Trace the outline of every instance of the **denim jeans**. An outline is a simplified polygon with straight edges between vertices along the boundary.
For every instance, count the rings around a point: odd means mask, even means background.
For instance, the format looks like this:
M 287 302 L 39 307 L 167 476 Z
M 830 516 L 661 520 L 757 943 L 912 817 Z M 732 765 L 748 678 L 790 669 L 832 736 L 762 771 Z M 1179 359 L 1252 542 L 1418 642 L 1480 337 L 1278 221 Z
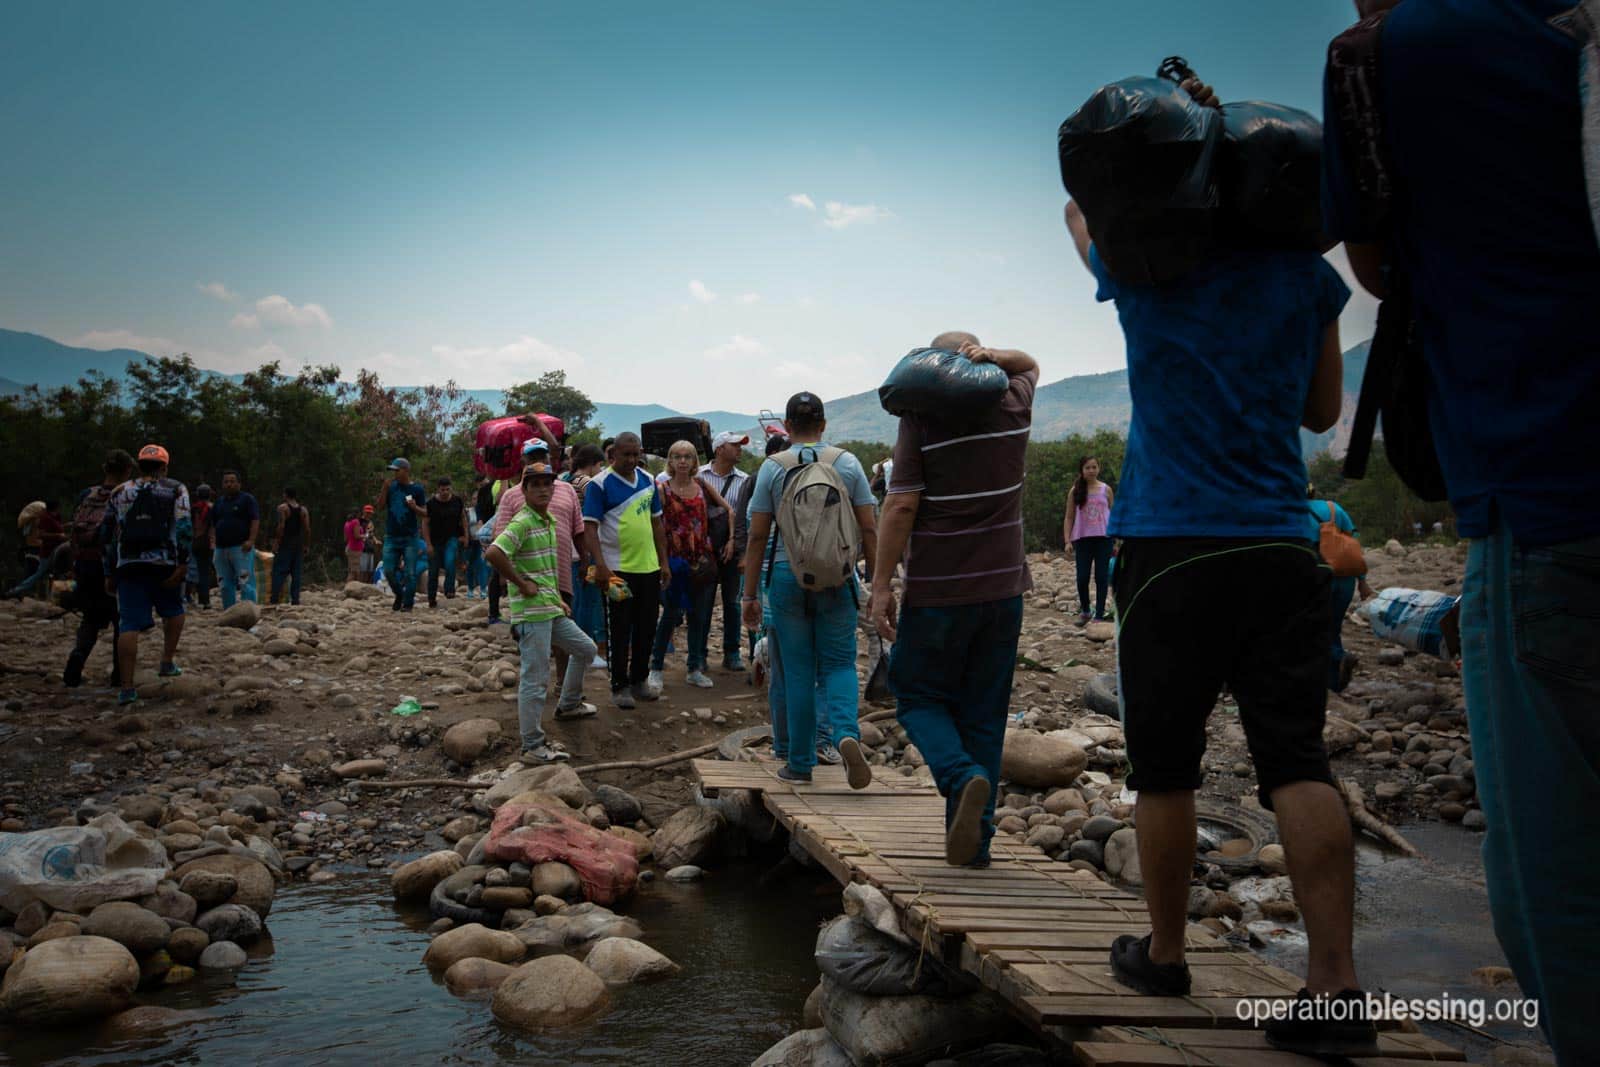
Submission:
M 256 601 L 254 551 L 246 549 L 241 545 L 214 549 L 213 558 L 223 609 L 231 607 L 242 594 L 244 600 Z
M 415 573 L 417 569 L 421 545 L 420 539 L 413 537 L 391 536 L 383 543 L 382 568 L 392 590 L 402 606 L 409 607 L 414 604 L 416 592 Z
M 1342 688 L 1339 684 L 1339 667 L 1347 655 L 1342 643 L 1342 628 L 1346 613 L 1356 591 L 1357 579 L 1335 577 L 1331 584 L 1330 652 L 1328 689 L 1333 692 L 1339 692 Z
M 270 603 L 279 604 L 285 578 L 289 579 L 289 594 L 291 604 L 298 605 L 300 600 L 303 564 L 303 549 L 299 548 L 283 549 L 275 555 L 272 566 L 272 573 Z
M 1540 1021 L 1561 1064 L 1600 1064 L 1600 1028 L 1594 1021 L 1596 960 L 1600 958 L 1600 609 L 1600 537 L 1534 548 L 1516 546 L 1502 520 L 1489 537 L 1472 540 L 1462 589 L 1461 622 L 1463 677 L 1478 798 L 1486 820 L 1483 859 L 1494 931 L 1525 996 L 1540 1000 Z
M 781 651 L 773 628 L 769 597 L 762 595 L 763 629 L 767 637 L 769 715 L 773 739 L 772 750 L 775 757 L 786 762 L 789 752 L 789 735 L 786 682 Z M 813 747 L 817 747 L 830 739 L 825 726 L 819 719 L 816 726 Z
M 807 592 L 795 579 L 786 561 L 774 563 L 769 589 L 772 621 L 769 640 L 775 636 L 783 662 L 787 729 L 789 739 L 813 737 L 821 726 L 835 745 L 847 737 L 859 738 L 858 712 L 858 681 L 855 669 L 857 603 L 853 584 L 819 592 Z M 809 773 L 817 760 L 814 746 L 790 744 L 787 763 L 792 772 Z
M 475 537 L 468 540 L 466 555 L 465 576 L 469 594 L 485 588 L 487 584 L 487 563 L 483 556 L 483 546 Z
M 663 593 L 662 615 L 655 632 L 650 669 L 658 671 L 663 669 L 666 649 L 675 629 L 687 614 L 687 649 L 686 666 L 688 671 L 702 670 L 707 666 L 709 634 L 718 588 L 713 582 L 690 591 L 690 606 L 687 613 L 670 593 Z
M 441 569 L 444 573 L 444 592 L 447 597 L 454 597 L 456 582 L 456 567 L 460 545 L 457 539 L 452 538 L 443 544 L 433 546 L 433 552 L 428 561 L 428 579 L 427 592 L 430 605 L 436 603 Z
M 1000 780 L 1002 753 L 1023 611 L 1021 596 L 1002 600 L 946 607 L 906 607 L 901 610 L 897 638 L 890 653 L 889 684 L 898 701 L 898 720 L 921 753 L 946 801 L 946 826 L 954 815 L 961 788 L 974 777 L 984 777 L 990 784 L 990 798 L 983 817 L 980 856 L 986 856 L 994 832 L 993 815 Z
M 597 587 L 584 581 L 580 565 L 575 561 L 572 566 L 573 603 L 572 607 L 574 620 L 584 632 L 597 643 L 606 640 L 604 609 L 602 595 Z
M 596 651 L 596 646 L 569 617 L 561 616 L 556 619 L 515 624 L 511 632 L 519 644 L 520 674 L 518 694 L 518 718 L 523 750 L 536 748 L 546 740 L 542 725 L 542 714 L 550 671 L 552 645 L 566 652 L 569 657 L 557 706 L 558 712 L 575 707 L 582 702 L 582 690 L 584 674 Z

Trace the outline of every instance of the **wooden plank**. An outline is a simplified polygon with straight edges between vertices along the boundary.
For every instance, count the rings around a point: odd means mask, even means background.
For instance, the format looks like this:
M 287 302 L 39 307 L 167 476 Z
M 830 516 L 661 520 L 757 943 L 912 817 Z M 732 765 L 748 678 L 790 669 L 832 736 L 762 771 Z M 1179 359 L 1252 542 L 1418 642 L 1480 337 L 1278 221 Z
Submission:
M 1238 1001 L 1257 999 L 1228 997 L 1219 998 L 1100 995 L 1040 995 L 1023 997 L 1018 1006 L 1032 1025 L 1097 1026 L 1116 1024 L 1165 1027 L 1169 1026 L 1241 1028 L 1249 1025 L 1237 1017 Z
M 1000 964 L 1009 965 L 1021 963 L 1059 962 L 1071 964 L 1076 963 L 1109 965 L 1107 953 L 1088 950 L 1054 949 L 1012 949 L 998 949 L 986 954 L 986 958 Z M 1191 969 L 1203 967 L 1252 967 L 1260 965 L 1257 959 L 1232 952 L 1220 951 L 1196 953 L 1186 961 Z
M 1140 995 L 1113 979 L 1108 959 L 1097 963 L 1077 964 L 1038 962 L 1020 962 L 1013 964 L 1016 971 L 1030 980 L 1043 992 L 1048 994 L 1093 992 L 1096 984 L 1117 995 Z M 1207 967 L 1191 969 L 1192 997 L 1275 997 L 1294 996 L 1300 985 L 1286 989 L 1283 983 L 1253 967 Z
M 1108 931 L 1072 931 L 1063 929 L 1022 932 L 970 932 L 967 938 L 981 953 L 1003 948 L 1018 949 L 1109 949 L 1116 936 Z M 1227 951 L 1227 947 L 1215 939 L 1204 928 L 1190 927 L 1188 950 L 1192 952 L 1215 951 Z M 1197 930 L 1204 935 L 1203 939 L 1195 934 Z
M 897 894 L 892 898 L 897 905 L 908 906 L 913 900 L 936 909 L 985 907 L 990 908 L 1025 908 L 1031 911 L 1068 912 L 1090 912 L 1118 915 L 1125 911 L 1136 916 L 1146 915 L 1146 908 L 1142 902 L 1121 903 L 1115 908 L 1103 900 L 1076 896 L 1038 896 L 1031 899 L 984 893 L 963 894 L 957 893 L 926 893 L 922 894 Z
M 1201 1067 L 1315 1067 L 1322 1061 L 1309 1057 L 1268 1049 L 1211 1049 L 1202 1051 L 1192 1047 L 1172 1048 L 1156 1044 L 1138 1045 L 1096 1042 L 1078 1042 L 1073 1045 L 1073 1053 L 1084 1067 L 1166 1067 L 1186 1064 Z M 1356 1058 L 1345 1061 L 1364 1067 L 1415 1067 L 1416 1059 L 1379 1056 L 1368 1058 Z
M 1263 1030 L 1252 1028 L 1234 1030 L 1162 1028 L 1159 1036 L 1189 1049 L 1211 1049 L 1269 1050 Z M 1466 1060 L 1463 1052 L 1445 1043 L 1419 1034 L 1397 1033 L 1380 1033 L 1378 1040 L 1378 1055 L 1394 1059 L 1460 1062 Z M 1122 1042 L 1145 1044 L 1156 1044 L 1149 1031 L 1138 1031 L 1124 1027 L 1108 1027 L 1103 1033 Z M 1355 1061 L 1364 1064 L 1371 1064 L 1371 1057 Z

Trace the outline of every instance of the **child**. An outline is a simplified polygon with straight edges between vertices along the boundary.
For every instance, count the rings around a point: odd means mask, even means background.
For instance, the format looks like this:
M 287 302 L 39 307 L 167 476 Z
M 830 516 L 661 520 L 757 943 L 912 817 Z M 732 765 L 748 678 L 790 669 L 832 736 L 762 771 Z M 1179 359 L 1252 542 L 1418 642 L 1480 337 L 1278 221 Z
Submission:
M 1114 498 L 1111 488 L 1099 480 L 1100 466 L 1098 458 L 1087 456 L 1079 459 L 1079 474 L 1069 494 L 1063 526 L 1068 558 L 1076 557 L 1076 570 L 1080 607 L 1078 622 L 1082 626 L 1090 622 L 1089 594 L 1091 570 L 1094 578 L 1096 598 L 1093 619 L 1100 622 L 1106 619 L 1105 609 L 1113 540 L 1108 534 L 1109 517 Z
M 542 711 L 549 676 L 552 642 L 570 656 L 556 710 L 557 719 L 589 717 L 596 713 L 594 706 L 581 701 L 583 676 L 597 649 L 573 620 L 561 597 L 557 577 L 556 523 L 549 513 L 557 473 L 546 463 L 530 463 L 524 470 L 522 484 L 524 504 L 486 552 L 486 559 L 505 580 L 509 594 L 506 618 L 519 645 L 521 665 L 518 705 L 523 760 L 545 764 L 567 760 L 569 756 L 558 743 L 548 741 L 541 725 Z

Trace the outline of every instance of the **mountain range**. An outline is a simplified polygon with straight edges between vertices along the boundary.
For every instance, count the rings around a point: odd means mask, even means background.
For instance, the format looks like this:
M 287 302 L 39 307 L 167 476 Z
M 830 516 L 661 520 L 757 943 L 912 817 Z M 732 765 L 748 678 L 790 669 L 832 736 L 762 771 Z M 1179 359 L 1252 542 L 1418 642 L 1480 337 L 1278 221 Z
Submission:
M 114 379 L 124 376 L 128 362 L 148 358 L 145 353 L 129 349 L 98 350 L 72 347 L 36 334 L 0 329 L 0 395 L 17 394 L 31 384 L 47 389 L 70 385 L 95 370 Z M 1105 428 L 1126 431 L 1132 407 L 1125 369 L 1098 374 L 1073 376 L 1040 386 L 1035 395 L 1033 440 L 1053 440 Z M 684 415 L 708 421 L 713 431 L 730 430 L 761 437 L 757 414 L 717 411 L 684 413 L 658 404 L 620 404 L 597 401 L 593 422 L 611 434 L 657 419 Z M 898 421 L 882 409 L 873 390 L 825 401 L 830 439 L 893 443 Z M 1302 430 L 1302 446 L 1307 456 L 1326 450 L 1343 454 L 1366 361 L 1368 341 L 1345 352 L 1344 369 L 1345 402 L 1339 424 L 1320 436 Z M 498 413 L 503 401 L 499 390 L 475 389 L 464 392 Z

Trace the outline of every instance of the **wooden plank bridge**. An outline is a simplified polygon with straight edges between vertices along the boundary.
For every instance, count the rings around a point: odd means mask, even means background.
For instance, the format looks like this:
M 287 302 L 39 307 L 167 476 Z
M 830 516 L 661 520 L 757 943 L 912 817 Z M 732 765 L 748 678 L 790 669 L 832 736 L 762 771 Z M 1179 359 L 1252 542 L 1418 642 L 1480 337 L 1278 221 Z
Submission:
M 729 789 L 752 790 L 806 852 L 843 884 L 860 881 L 880 888 L 895 906 L 905 929 L 947 964 L 968 972 L 1009 1003 L 1017 1017 L 1085 1067 L 1308 1067 L 1318 1060 L 1270 1049 L 1261 1031 L 1236 1017 L 1240 999 L 1292 998 L 1303 983 L 1296 977 L 1222 941 L 1204 927 L 1190 926 L 1187 947 L 1194 988 L 1188 998 L 1141 996 L 1112 979 L 1107 958 L 1110 945 L 1119 934 L 1148 932 L 1145 906 L 1138 897 L 1059 862 L 1014 834 L 996 835 L 989 869 L 952 868 L 944 862 L 944 801 L 933 788 L 879 768 L 867 790 L 850 790 L 840 767 L 817 766 L 812 784 L 789 783 L 776 777 L 777 763 L 698 760 L 693 764 L 707 796 Z M 1380 1034 L 1378 1055 L 1349 1061 L 1362 1067 L 1412 1067 L 1418 1061 L 1464 1061 L 1464 1054 L 1405 1025 L 1386 1026 Z

